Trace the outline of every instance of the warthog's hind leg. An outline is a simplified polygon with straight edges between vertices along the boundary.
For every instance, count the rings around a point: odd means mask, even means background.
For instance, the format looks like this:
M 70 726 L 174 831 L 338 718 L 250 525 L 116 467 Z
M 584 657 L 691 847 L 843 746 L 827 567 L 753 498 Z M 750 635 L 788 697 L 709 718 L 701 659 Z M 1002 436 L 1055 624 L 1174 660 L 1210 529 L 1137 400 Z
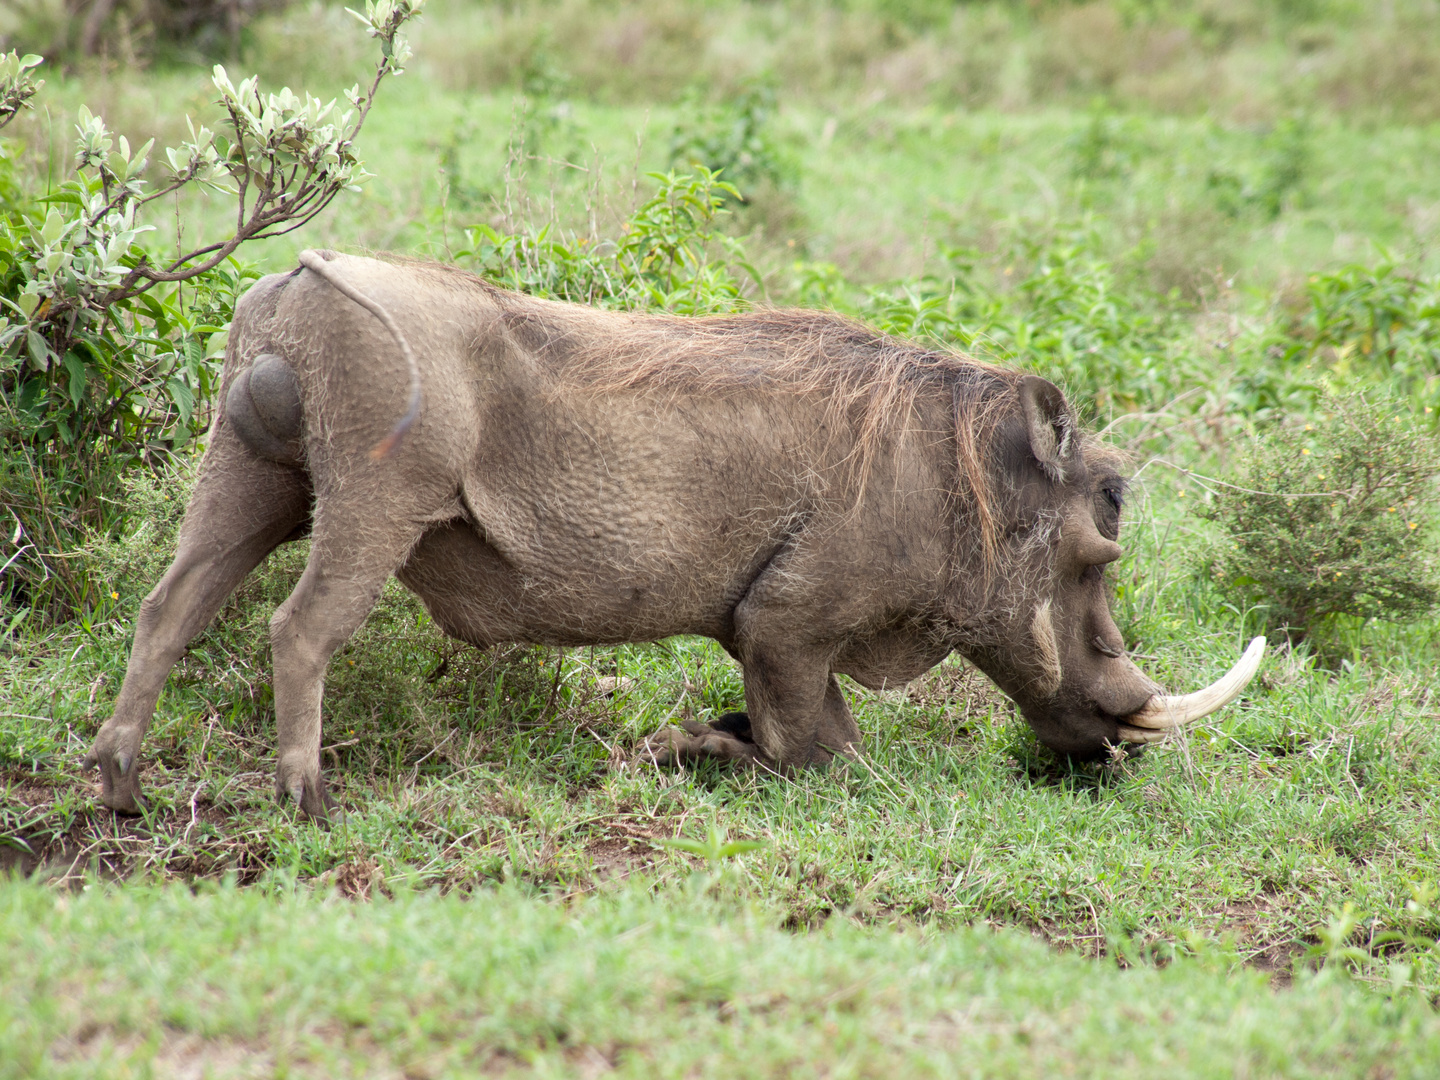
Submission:
M 326 791 L 320 770 L 321 708 L 326 667 L 335 652 L 361 625 L 379 597 L 387 578 L 400 566 L 422 530 L 408 513 L 413 507 L 385 507 L 392 512 L 381 517 L 377 510 L 392 493 L 387 492 L 370 500 L 345 500 L 317 507 L 310 557 L 301 580 L 270 621 L 277 731 L 277 796 L 292 799 L 307 816 L 324 821 L 336 804 Z
M 303 473 L 252 456 L 224 426 L 216 431 L 182 525 L 175 558 L 161 580 L 141 604 L 127 670 L 111 716 L 101 728 L 83 766 L 101 770 L 103 804 L 121 813 L 138 813 L 141 806 L 138 759 L 141 745 L 166 678 L 190 641 L 208 625 L 232 591 L 265 556 L 303 525 L 308 511 L 308 487 Z

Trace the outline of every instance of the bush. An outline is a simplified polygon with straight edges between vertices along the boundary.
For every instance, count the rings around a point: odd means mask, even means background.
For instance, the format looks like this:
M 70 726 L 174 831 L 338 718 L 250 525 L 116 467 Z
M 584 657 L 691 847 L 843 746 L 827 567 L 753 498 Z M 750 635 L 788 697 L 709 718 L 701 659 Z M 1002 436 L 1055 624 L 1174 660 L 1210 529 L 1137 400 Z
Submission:
M 761 184 L 781 189 L 793 185 L 798 169 L 777 143 L 769 127 L 778 105 L 773 88 L 763 83 L 753 83 L 733 98 L 707 105 L 700 102 L 698 94 L 692 93 L 672 132 L 670 149 L 671 167 L 684 172 L 702 166 L 747 193 Z
M 1233 486 L 1228 484 L 1202 512 L 1222 527 L 1224 540 L 1210 567 L 1216 582 L 1239 602 L 1260 607 L 1271 630 L 1287 632 L 1293 639 L 1326 635 L 1340 617 L 1401 621 L 1431 612 L 1440 596 L 1434 533 L 1440 443 L 1424 418 L 1392 401 L 1351 396 L 1325 398 L 1314 422 L 1281 425 L 1254 439 L 1243 453 Z
M 512 235 L 483 224 L 466 230 L 470 247 L 454 253 L 457 261 L 493 283 L 536 296 L 628 310 L 664 310 L 691 316 L 733 311 L 743 308 L 742 275 L 759 280 L 739 242 L 718 232 L 716 220 L 727 213 L 726 201 L 740 199 L 738 190 L 701 165 L 692 173 L 648 174 L 658 185 L 656 193 L 631 214 L 617 239 L 565 234 L 553 225 Z

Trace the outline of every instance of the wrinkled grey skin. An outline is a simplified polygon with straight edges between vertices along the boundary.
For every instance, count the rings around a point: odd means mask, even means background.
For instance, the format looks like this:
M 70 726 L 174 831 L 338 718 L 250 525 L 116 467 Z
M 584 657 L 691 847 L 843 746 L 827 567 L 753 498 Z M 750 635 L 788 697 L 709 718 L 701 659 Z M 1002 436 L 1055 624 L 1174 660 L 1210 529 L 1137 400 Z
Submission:
M 101 770 L 104 804 L 121 812 L 137 811 L 140 744 L 169 670 L 242 579 L 279 544 L 309 532 L 313 544 L 304 576 L 271 620 L 279 792 L 319 819 L 333 806 L 320 775 L 321 703 L 326 663 L 363 621 L 392 573 L 418 594 L 444 632 L 482 647 L 505 641 L 584 646 L 698 633 L 719 641 L 744 667 L 746 713 L 662 733 L 650 745 L 659 761 L 715 756 L 784 770 L 858 752 L 861 738 L 835 678 L 841 672 L 872 688 L 900 686 L 958 650 L 1014 698 L 1041 740 L 1061 752 L 1093 756 L 1117 740 L 1116 724 L 1157 690 L 1129 661 L 1108 608 L 1101 569 L 1118 556 L 1120 479 L 1099 450 L 1084 443 L 1062 394 L 1045 380 L 976 366 L 995 406 L 983 449 L 995 520 L 995 559 L 985 568 L 973 508 L 959 502 L 951 391 L 918 394 L 911 410 L 870 445 L 863 475 L 853 468 L 860 434 L 827 410 L 826 394 L 767 385 L 764 356 L 740 365 L 755 381 L 707 388 L 703 381 L 584 382 L 589 367 L 625 368 L 628 350 L 649 349 L 663 375 L 668 340 L 679 350 L 704 322 L 615 314 L 507 294 L 452 271 L 321 253 L 335 271 L 394 315 L 419 360 L 424 396 L 418 422 L 388 458 L 370 454 L 406 406 L 407 366 L 380 324 L 309 269 L 262 279 L 238 304 L 226 359 L 220 409 L 171 567 L 142 605 L 124 684 L 87 760 Z M 830 315 L 763 313 L 719 321 L 750 344 L 775 340 L 774 356 L 799 354 L 821 335 L 861 334 Z

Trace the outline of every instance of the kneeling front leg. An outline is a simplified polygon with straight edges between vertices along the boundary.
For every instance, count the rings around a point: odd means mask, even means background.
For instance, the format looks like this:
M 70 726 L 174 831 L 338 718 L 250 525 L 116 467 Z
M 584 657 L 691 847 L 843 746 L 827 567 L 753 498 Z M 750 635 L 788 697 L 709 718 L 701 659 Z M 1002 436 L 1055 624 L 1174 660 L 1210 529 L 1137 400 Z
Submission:
M 644 741 L 644 751 L 647 757 L 659 766 L 694 764 L 706 760 L 728 761 L 740 765 L 773 769 L 774 763 L 768 760 L 753 740 L 748 713 L 731 711 L 709 724 L 693 720 L 680 720 L 679 727 L 667 727 Z

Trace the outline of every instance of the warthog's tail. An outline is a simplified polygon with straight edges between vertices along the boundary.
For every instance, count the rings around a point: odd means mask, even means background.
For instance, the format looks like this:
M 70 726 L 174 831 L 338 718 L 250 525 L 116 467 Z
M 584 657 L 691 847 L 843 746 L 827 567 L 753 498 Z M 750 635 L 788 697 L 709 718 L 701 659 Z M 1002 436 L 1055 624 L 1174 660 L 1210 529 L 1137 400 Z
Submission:
M 397 323 L 383 306 L 350 284 L 317 250 L 304 250 L 298 256 L 301 265 L 319 275 L 339 292 L 374 315 L 390 333 L 408 364 L 410 396 L 407 410 L 387 436 L 371 450 L 371 457 L 377 460 L 385 458 L 392 454 L 418 418 L 422 399 L 420 374 L 417 362 L 409 344 Z

